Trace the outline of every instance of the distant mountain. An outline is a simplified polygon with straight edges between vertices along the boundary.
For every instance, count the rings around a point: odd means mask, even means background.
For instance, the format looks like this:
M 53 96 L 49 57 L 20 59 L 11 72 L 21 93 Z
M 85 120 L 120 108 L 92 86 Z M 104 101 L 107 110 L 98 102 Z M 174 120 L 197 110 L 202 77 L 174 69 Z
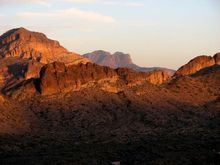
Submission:
M 113 68 L 118 68 L 125 67 L 133 69 L 136 71 L 143 72 L 150 72 L 156 70 L 160 70 L 165 71 L 171 75 L 173 75 L 175 71 L 174 70 L 160 67 L 141 67 L 133 63 L 131 58 L 129 54 L 125 54 L 121 52 L 117 52 L 113 54 L 110 53 L 102 50 L 98 50 L 93 52 L 82 55 L 87 58 L 92 62 L 99 65 L 106 66 Z
M 57 61 L 63 62 L 68 65 L 70 64 L 85 63 L 89 62 L 89 60 L 85 58 L 84 58 L 78 54 L 70 52 L 60 45 L 58 41 L 55 41 L 47 38 L 43 33 L 35 32 L 30 31 L 24 28 L 17 28 L 8 31 L 2 35 L 0 37 L 0 57 L 3 58 L 12 57 L 16 58 L 34 60 L 45 64 Z
M 113 54 L 111 54 L 108 52 L 101 50 L 97 50 L 99 51 L 93 51 L 95 52 L 85 54 L 84 57 L 88 58 L 92 62 L 99 65 L 103 66 L 107 66 L 115 69 L 116 68 L 125 67 L 129 65 L 132 65 L 133 63 L 129 54 L 125 54 L 121 52 L 117 52 Z

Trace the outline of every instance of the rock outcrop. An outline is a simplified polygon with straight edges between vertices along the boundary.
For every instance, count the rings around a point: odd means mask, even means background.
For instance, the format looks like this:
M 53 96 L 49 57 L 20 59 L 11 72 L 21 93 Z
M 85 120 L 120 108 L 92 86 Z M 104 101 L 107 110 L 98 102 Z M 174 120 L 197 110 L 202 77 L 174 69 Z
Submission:
M 123 88 L 137 86 L 143 84 L 152 84 L 159 85 L 169 80 L 170 76 L 162 71 L 155 71 L 147 73 L 141 72 L 137 72 L 131 69 L 127 68 L 122 68 L 114 69 L 90 63 L 84 64 L 80 64 L 67 66 L 63 63 L 59 62 L 55 62 L 46 65 L 42 67 L 41 65 L 33 63 L 29 63 L 26 67 L 27 70 L 25 72 L 24 81 L 20 81 L 20 83 L 16 83 L 7 85 L 4 89 L 4 93 L 8 95 L 12 94 L 16 97 L 18 96 L 23 97 L 23 93 L 28 93 L 22 91 L 28 91 L 29 95 L 34 94 L 37 92 L 41 93 L 43 95 L 51 95 L 61 93 L 65 93 L 73 91 L 78 91 L 84 89 L 84 88 L 97 87 L 105 91 L 112 93 L 116 93 L 123 90 Z M 37 74 L 36 70 L 39 70 L 41 67 L 40 76 Z
M 195 73 L 204 68 L 209 67 L 215 65 L 219 65 L 220 63 L 220 55 L 219 53 L 214 56 L 215 57 L 208 56 L 202 55 L 204 56 L 199 56 L 193 59 L 186 64 L 181 67 L 176 71 L 175 76 L 191 75 Z
M 158 85 L 162 84 L 169 81 L 171 79 L 171 75 L 167 72 L 162 70 L 154 70 L 156 71 L 149 72 L 148 76 L 147 77 L 147 81 L 148 81 L 153 84 Z
M 220 53 L 216 53 L 214 56 L 215 62 L 217 65 L 220 65 Z
M 40 71 L 43 66 L 43 64 L 35 61 L 29 61 L 26 65 L 26 67 L 24 77 L 27 81 L 27 79 L 35 78 L 39 78 L 40 76 Z
M 89 62 L 89 60 L 85 58 L 84 58 L 78 54 L 69 52 L 63 47 L 60 45 L 58 41 L 55 41 L 47 38 L 43 33 L 33 32 L 23 28 L 19 28 L 15 29 L 12 29 L 0 36 L 0 52 L 1 58 L 14 57 L 16 57 L 24 59 L 34 60 L 45 64 L 57 61 L 63 62 L 68 65 L 73 64 L 81 63 L 85 63 Z
M 56 93 L 67 92 L 80 89 L 82 85 L 93 82 L 96 82 L 102 79 L 106 79 L 106 78 L 110 79 L 116 76 L 117 76 L 117 74 L 114 70 L 107 67 L 105 67 L 99 66 L 95 64 L 87 63 L 86 65 L 82 64 L 67 66 L 63 63 L 58 62 L 54 62 L 43 67 L 41 71 L 40 82 L 40 86 L 39 86 L 41 94 L 46 95 L 48 95 Z

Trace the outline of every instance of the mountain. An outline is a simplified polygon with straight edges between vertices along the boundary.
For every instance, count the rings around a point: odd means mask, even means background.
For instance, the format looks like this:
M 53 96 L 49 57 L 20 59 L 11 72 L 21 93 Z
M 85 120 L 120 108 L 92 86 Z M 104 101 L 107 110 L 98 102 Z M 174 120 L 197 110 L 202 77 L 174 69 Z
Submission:
M 29 59 L 34 60 L 40 62 L 44 64 L 49 63 L 56 61 L 60 61 L 65 63 L 68 64 L 83 63 L 87 63 L 89 61 L 85 58 L 84 58 L 78 54 L 70 52 L 68 52 L 65 48 L 60 45 L 58 41 L 55 41 L 47 38 L 43 33 L 35 32 L 30 31 L 24 28 L 16 28 L 18 29 L 14 29 L 7 31 L 7 32 L 0 36 L 0 57 L 3 58 L 14 57 L 24 59 Z
M 156 70 L 161 70 L 165 72 L 166 72 L 172 76 L 173 75 L 175 71 L 171 69 L 164 68 L 158 67 L 153 67 L 149 68 L 145 67 L 141 67 L 133 63 L 131 58 L 129 54 L 125 54 L 121 52 L 117 52 L 113 54 L 110 53 L 102 50 L 98 50 L 90 53 L 84 54 L 84 57 L 88 58 L 91 62 L 102 66 L 107 66 L 112 68 L 116 68 L 125 67 L 133 69 L 136 71 L 141 72 L 150 72 Z
M 81 63 L 86 63 L 90 61 L 86 58 L 84 58 L 78 54 L 69 52 L 56 41 L 47 38 L 44 34 L 37 32 L 33 32 L 28 30 L 24 28 L 13 29 L 8 31 L 0 36 L 0 70 L 3 72 L 0 72 L 0 90 L 4 85 L 15 81 L 19 81 L 25 79 L 35 78 L 39 76 L 40 69 L 44 65 L 56 61 L 62 62 L 67 65 L 71 65 Z
M 129 54 L 125 54 L 121 52 L 117 52 L 113 54 L 108 53 L 110 52 L 101 51 L 103 50 L 99 50 L 91 53 L 85 54 L 84 57 L 88 58 L 92 62 L 99 65 L 103 66 L 107 66 L 112 68 L 116 68 L 125 67 L 131 64 L 133 64 L 131 58 Z
M 214 57 L 203 55 L 204 56 L 199 56 L 189 61 L 189 62 L 178 69 L 175 74 L 176 76 L 185 75 L 189 75 L 193 74 L 202 69 L 208 67 L 215 65 L 219 65 L 220 63 L 220 53 L 218 53 L 213 56 Z
M 70 65 L 82 63 L 85 64 L 89 62 L 88 58 L 83 57 L 77 54 L 68 52 L 64 47 L 60 46 L 59 42 L 47 38 L 44 34 L 37 32 L 33 32 L 23 28 L 18 28 L 16 29 L 12 29 L 0 36 L 0 64 L 1 62 L 0 70 L 3 70 L 0 74 L 0 89 L 6 85 L 8 87 L 10 86 L 32 78 L 39 78 L 41 68 L 46 64 L 56 62 L 61 62 L 66 65 Z M 134 66 L 127 68 L 132 68 L 137 71 L 140 69 L 145 70 L 144 68 L 140 68 L 132 63 L 130 56 L 119 52 L 115 52 L 114 56 L 102 51 L 97 51 L 97 57 L 106 58 L 112 68 L 124 67 L 129 66 Z M 156 71 L 155 74 L 151 72 L 148 77 L 148 81 L 154 84 L 161 84 L 171 78 L 170 73 L 162 70 L 163 71 Z M 106 61 L 101 64 L 107 65 Z
M 60 57 L 59 52 L 65 52 L 63 47 L 52 46 L 48 50 L 41 48 L 43 43 L 50 47 L 51 40 L 45 42 L 44 34 L 42 42 L 38 38 L 36 44 L 29 35 L 23 35 L 19 33 L 18 37 L 1 40 L 0 78 L 1 82 L 0 99 L 0 164 L 79 164 L 106 165 L 115 163 L 139 165 L 146 164 L 209 164 L 218 165 L 220 161 L 219 155 L 220 145 L 219 123 L 220 119 L 220 76 L 219 53 L 212 57 L 204 56 L 197 57 L 181 67 L 172 77 L 166 71 L 156 70 L 149 72 L 139 72 L 127 67 L 112 68 L 88 62 L 78 62 L 73 65 L 68 62 L 59 60 L 55 56 Z M 118 65 L 122 66 L 124 60 L 133 65 L 129 55 L 124 56 L 120 53 L 116 53 L 118 58 L 114 58 Z M 41 57 L 50 57 L 46 63 L 41 62 Z M 38 56 L 31 52 L 42 52 L 42 56 Z M 19 52 L 27 52 L 27 56 L 22 56 Z M 21 37 L 25 44 L 20 44 Z M 30 47 L 32 51 L 28 51 Z

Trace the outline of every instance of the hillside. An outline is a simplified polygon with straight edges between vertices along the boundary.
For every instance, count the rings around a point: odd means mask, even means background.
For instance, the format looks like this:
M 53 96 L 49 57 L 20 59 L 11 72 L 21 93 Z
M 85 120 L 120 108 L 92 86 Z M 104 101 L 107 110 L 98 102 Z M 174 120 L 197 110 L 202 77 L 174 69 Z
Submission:
M 219 53 L 212 57 L 204 56 L 197 57 L 181 67 L 172 77 L 166 72 L 159 70 L 148 72 L 139 72 L 127 67 L 117 68 L 112 68 L 87 62 L 74 63 L 73 65 L 54 59 L 48 63 L 44 63 L 36 59 L 28 59 L 8 51 L 18 41 L 12 38 L 6 40 L 13 44 L 7 48 L 1 38 L 0 47 L 2 51 L 0 62 L 1 66 L 0 119 L 0 164 L 74 164 L 108 165 L 118 161 L 122 164 L 142 165 L 147 164 L 154 165 L 199 164 L 204 165 L 209 164 L 218 165 L 220 161 L 220 136 L 219 132 L 220 122 L 220 76 Z M 37 52 L 41 51 L 40 47 L 32 46 Z M 29 35 L 21 39 L 26 41 Z M 0 37 L 5 38 L 9 32 Z M 24 47 L 17 52 L 23 52 Z M 38 34 L 44 38 L 44 34 Z M 62 52 L 65 48 L 59 48 Z M 28 45 L 33 44 L 32 40 Z M 41 40 L 36 42 L 40 44 Z
M 64 164 L 75 164 L 93 162 L 92 164 L 108 164 L 113 161 L 119 161 L 124 164 L 143 164 L 147 162 L 150 164 L 190 164 L 191 162 L 208 164 L 209 163 L 216 164 L 219 160 L 218 152 L 220 143 L 219 138 L 220 100 L 219 102 L 220 90 L 219 91 L 220 82 L 220 66 L 214 66 L 210 68 L 206 68 L 191 76 L 185 76 L 176 78 L 168 83 L 161 86 L 156 86 L 142 80 L 144 76 L 136 76 L 137 73 L 126 70 L 113 70 L 90 64 L 78 66 L 70 69 L 77 69 L 78 76 L 75 76 L 77 81 L 68 79 L 68 76 L 62 73 L 63 63 L 55 63 L 44 67 L 39 80 L 28 80 L 19 85 L 7 90 L 6 95 L 2 97 L 4 106 L 0 117 L 1 143 L 0 148 L 2 152 L 1 162 L 15 162 L 19 163 L 26 162 L 32 163 L 33 161 L 37 164 L 57 162 Z M 53 77 L 51 71 L 56 68 L 57 77 Z M 91 77 L 89 71 L 98 75 Z M 118 79 L 113 77 L 122 76 Z M 39 159 L 42 155 L 44 159 Z

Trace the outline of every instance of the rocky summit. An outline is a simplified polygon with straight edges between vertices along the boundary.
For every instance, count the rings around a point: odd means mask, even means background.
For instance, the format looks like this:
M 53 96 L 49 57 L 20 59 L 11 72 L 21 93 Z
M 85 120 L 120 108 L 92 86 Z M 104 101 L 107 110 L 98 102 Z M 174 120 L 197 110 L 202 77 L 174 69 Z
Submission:
M 84 57 L 88 58 L 92 62 L 99 65 L 106 66 L 113 68 L 116 68 L 125 67 L 131 64 L 132 64 L 132 62 L 131 58 L 129 54 L 125 54 L 121 52 L 117 52 L 113 54 L 110 53 L 105 51 L 99 50 L 97 51 L 93 51 L 95 52 L 85 54 Z
M 219 52 L 213 56 L 198 56 L 180 68 L 173 76 L 164 70 L 156 70 L 144 72 L 121 65 L 119 61 L 125 61 L 133 66 L 130 56 L 124 56 L 116 52 L 117 59 L 113 58 L 118 63 L 113 68 L 96 64 L 101 55 L 97 54 L 97 61 L 88 62 L 84 57 L 71 55 L 66 49 L 60 46 L 58 42 L 47 39 L 44 34 L 32 32 L 22 28 L 11 30 L 2 35 L 0 39 L 0 72 L 0 164 L 32 164 L 36 165 L 45 164 L 77 164 L 106 165 L 112 164 L 139 165 L 149 164 L 154 165 L 199 164 L 204 165 L 209 164 L 218 165 L 220 161 L 219 153 L 220 149 L 220 136 L 219 132 L 220 122 L 220 77 Z M 68 55 L 68 63 L 64 56 Z
M 28 30 L 24 28 L 18 28 L 16 29 L 12 29 L 0 36 L 0 56 L 3 58 L 12 57 L 16 57 L 24 59 L 30 59 L 35 60 L 44 64 L 52 62 L 57 61 L 63 62 L 67 64 L 82 63 L 86 63 L 89 61 L 85 58 L 84 58 L 78 54 L 69 52 L 56 41 L 49 39 L 44 34 L 37 32 L 33 32 Z
M 102 50 L 100 50 L 89 53 L 82 55 L 87 58 L 93 63 L 103 66 L 107 66 L 113 68 L 118 68 L 123 67 L 130 68 L 136 71 L 141 72 L 149 72 L 157 70 L 157 71 L 159 70 L 165 72 L 171 76 L 173 75 L 175 71 L 174 70 L 161 67 L 141 67 L 133 63 L 133 62 L 129 54 L 127 54 L 120 52 L 116 52 L 113 54 L 110 53 Z

